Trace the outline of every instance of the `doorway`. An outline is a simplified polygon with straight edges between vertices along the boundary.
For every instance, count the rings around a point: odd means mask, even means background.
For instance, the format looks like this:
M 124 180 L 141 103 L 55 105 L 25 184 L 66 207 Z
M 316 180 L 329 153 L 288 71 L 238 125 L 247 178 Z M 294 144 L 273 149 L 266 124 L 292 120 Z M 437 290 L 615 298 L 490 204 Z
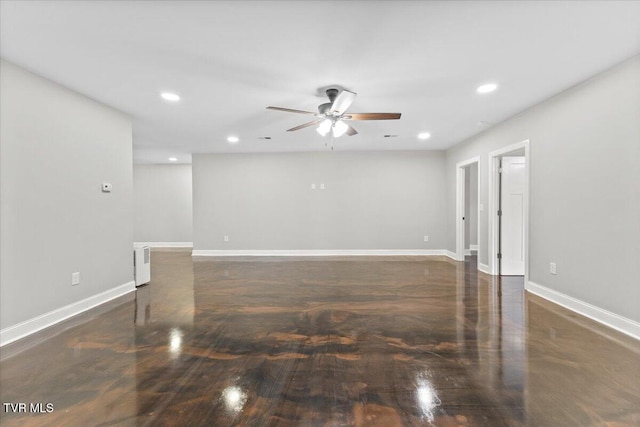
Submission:
M 529 141 L 527 140 L 493 152 L 489 154 L 490 173 L 489 178 L 489 229 L 489 267 L 492 275 L 508 275 L 525 276 L 525 284 L 528 279 L 528 239 L 529 221 L 528 217 L 529 195 Z
M 455 259 L 459 261 L 465 261 L 465 255 L 477 254 L 479 246 L 479 199 L 479 166 L 480 157 L 475 157 L 456 164 L 457 177 L 456 182 L 456 250 Z
M 499 231 L 498 266 L 500 275 L 524 276 L 524 206 L 525 184 L 525 156 L 508 155 L 500 158 L 499 165 L 499 213 L 498 217 Z
M 477 255 L 478 243 L 478 163 L 472 163 L 464 168 L 465 176 L 465 184 L 464 193 L 465 191 L 464 210 L 464 253 L 465 257 L 475 255 Z

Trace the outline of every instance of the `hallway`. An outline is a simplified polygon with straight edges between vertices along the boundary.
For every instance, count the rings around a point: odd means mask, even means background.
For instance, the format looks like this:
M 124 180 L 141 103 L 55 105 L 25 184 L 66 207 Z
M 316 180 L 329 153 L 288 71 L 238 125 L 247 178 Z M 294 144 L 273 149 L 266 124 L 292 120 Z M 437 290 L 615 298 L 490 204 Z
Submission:
M 193 257 L 185 250 L 155 250 L 152 255 L 152 282 L 130 295 L 2 349 L 1 401 L 53 403 L 53 413 L 2 413 L 2 426 L 174 425 L 191 426 L 326 426 L 354 425 L 361 426 L 511 426 L 638 425 L 640 421 L 640 343 L 523 291 L 522 277 L 495 278 L 477 272 L 475 256 L 460 264 L 443 257 L 221 258 Z

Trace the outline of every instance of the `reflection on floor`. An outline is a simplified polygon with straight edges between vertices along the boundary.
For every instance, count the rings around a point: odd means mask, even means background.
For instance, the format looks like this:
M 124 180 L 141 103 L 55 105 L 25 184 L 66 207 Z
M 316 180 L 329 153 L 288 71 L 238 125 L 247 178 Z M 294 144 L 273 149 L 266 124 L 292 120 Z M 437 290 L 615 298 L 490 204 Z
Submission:
M 187 426 L 386 426 L 569 426 L 640 425 L 640 343 L 524 292 L 522 277 L 493 278 L 477 272 L 475 256 L 460 264 L 440 257 L 346 258 L 191 258 L 187 251 L 153 251 L 152 284 L 138 289 L 135 299 L 125 297 L 72 321 L 5 347 L 0 372 L 2 403 L 42 403 L 43 413 L 2 411 L 2 426 L 176 425 Z

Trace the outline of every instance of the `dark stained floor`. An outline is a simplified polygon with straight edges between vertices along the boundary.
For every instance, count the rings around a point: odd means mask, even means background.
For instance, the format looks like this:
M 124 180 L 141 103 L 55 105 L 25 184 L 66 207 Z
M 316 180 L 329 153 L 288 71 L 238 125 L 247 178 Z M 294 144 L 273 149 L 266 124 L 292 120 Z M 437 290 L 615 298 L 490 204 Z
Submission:
M 192 258 L 188 251 L 154 251 L 152 255 L 152 283 L 132 294 L 2 349 L 0 393 L 2 402 L 42 403 L 43 413 L 11 413 L 2 408 L 1 426 L 424 426 L 640 426 L 640 343 L 523 291 L 522 277 L 493 278 L 476 272 L 475 258 L 460 264 L 441 257 L 347 258 Z M 51 403 L 54 411 L 47 413 L 46 403 Z

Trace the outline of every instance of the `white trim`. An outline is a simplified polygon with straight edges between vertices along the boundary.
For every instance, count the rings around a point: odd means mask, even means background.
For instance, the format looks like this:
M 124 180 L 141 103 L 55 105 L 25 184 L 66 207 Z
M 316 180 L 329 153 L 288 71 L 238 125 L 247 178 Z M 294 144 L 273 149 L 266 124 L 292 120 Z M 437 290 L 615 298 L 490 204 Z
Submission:
M 478 156 L 456 163 L 456 217 L 455 221 L 456 227 L 456 260 L 460 261 L 464 261 L 465 252 L 464 229 L 464 222 L 462 218 L 464 215 L 465 178 L 465 170 L 464 168 L 472 164 L 477 163 L 478 167 L 478 183 L 477 187 L 478 195 L 477 199 L 478 201 L 477 213 L 478 223 L 479 224 L 480 212 L 479 208 L 480 202 L 480 157 Z M 480 227 L 478 226 L 477 232 L 478 234 L 477 238 L 479 239 L 480 233 Z
M 529 281 L 526 290 L 545 299 L 598 322 L 639 340 L 640 338 L 640 323 L 606 310 L 546 287 L 533 282 Z
M 445 254 L 444 255 L 451 259 L 455 261 L 458 261 L 456 253 L 448 250 L 444 250 Z
M 489 266 L 485 264 L 479 263 L 478 264 L 478 270 L 486 274 L 491 274 L 490 271 Z
M 135 245 L 148 246 L 154 248 L 179 248 L 186 247 L 184 248 L 193 247 L 193 242 L 134 242 Z
M 524 277 L 525 283 L 528 283 L 529 273 L 529 225 L 530 187 L 530 155 L 529 151 L 530 141 L 527 139 L 520 142 L 493 151 L 488 154 L 489 174 L 488 186 L 489 194 L 488 222 L 489 228 L 488 232 L 489 236 L 488 248 L 489 274 L 494 275 L 499 275 L 497 259 L 498 237 L 498 220 L 497 216 L 498 204 L 498 180 L 496 179 L 498 171 L 498 159 L 504 155 L 517 150 L 524 149 L 525 165 L 525 186 L 526 190 L 524 202 L 524 217 L 525 237 L 524 248 L 525 270 Z
M 313 257 L 316 256 L 437 256 L 448 255 L 445 250 L 434 249 L 428 250 L 414 249 L 416 250 L 193 250 L 192 256 L 303 256 Z
M 478 249 L 478 245 L 469 244 L 470 248 L 468 248 L 472 251 L 477 251 Z
M 53 325 L 102 304 L 136 290 L 134 281 L 131 281 L 114 288 L 49 312 L 14 325 L 0 330 L 0 346 L 3 346 Z
M 472 250 L 470 249 L 465 249 L 464 253 L 466 257 L 467 256 L 471 256 L 472 254 Z
M 465 174 L 464 165 L 458 163 L 456 167 L 456 208 L 455 213 L 456 237 L 455 260 L 462 261 L 464 260 L 464 222 L 462 218 L 464 215 L 464 200 Z

